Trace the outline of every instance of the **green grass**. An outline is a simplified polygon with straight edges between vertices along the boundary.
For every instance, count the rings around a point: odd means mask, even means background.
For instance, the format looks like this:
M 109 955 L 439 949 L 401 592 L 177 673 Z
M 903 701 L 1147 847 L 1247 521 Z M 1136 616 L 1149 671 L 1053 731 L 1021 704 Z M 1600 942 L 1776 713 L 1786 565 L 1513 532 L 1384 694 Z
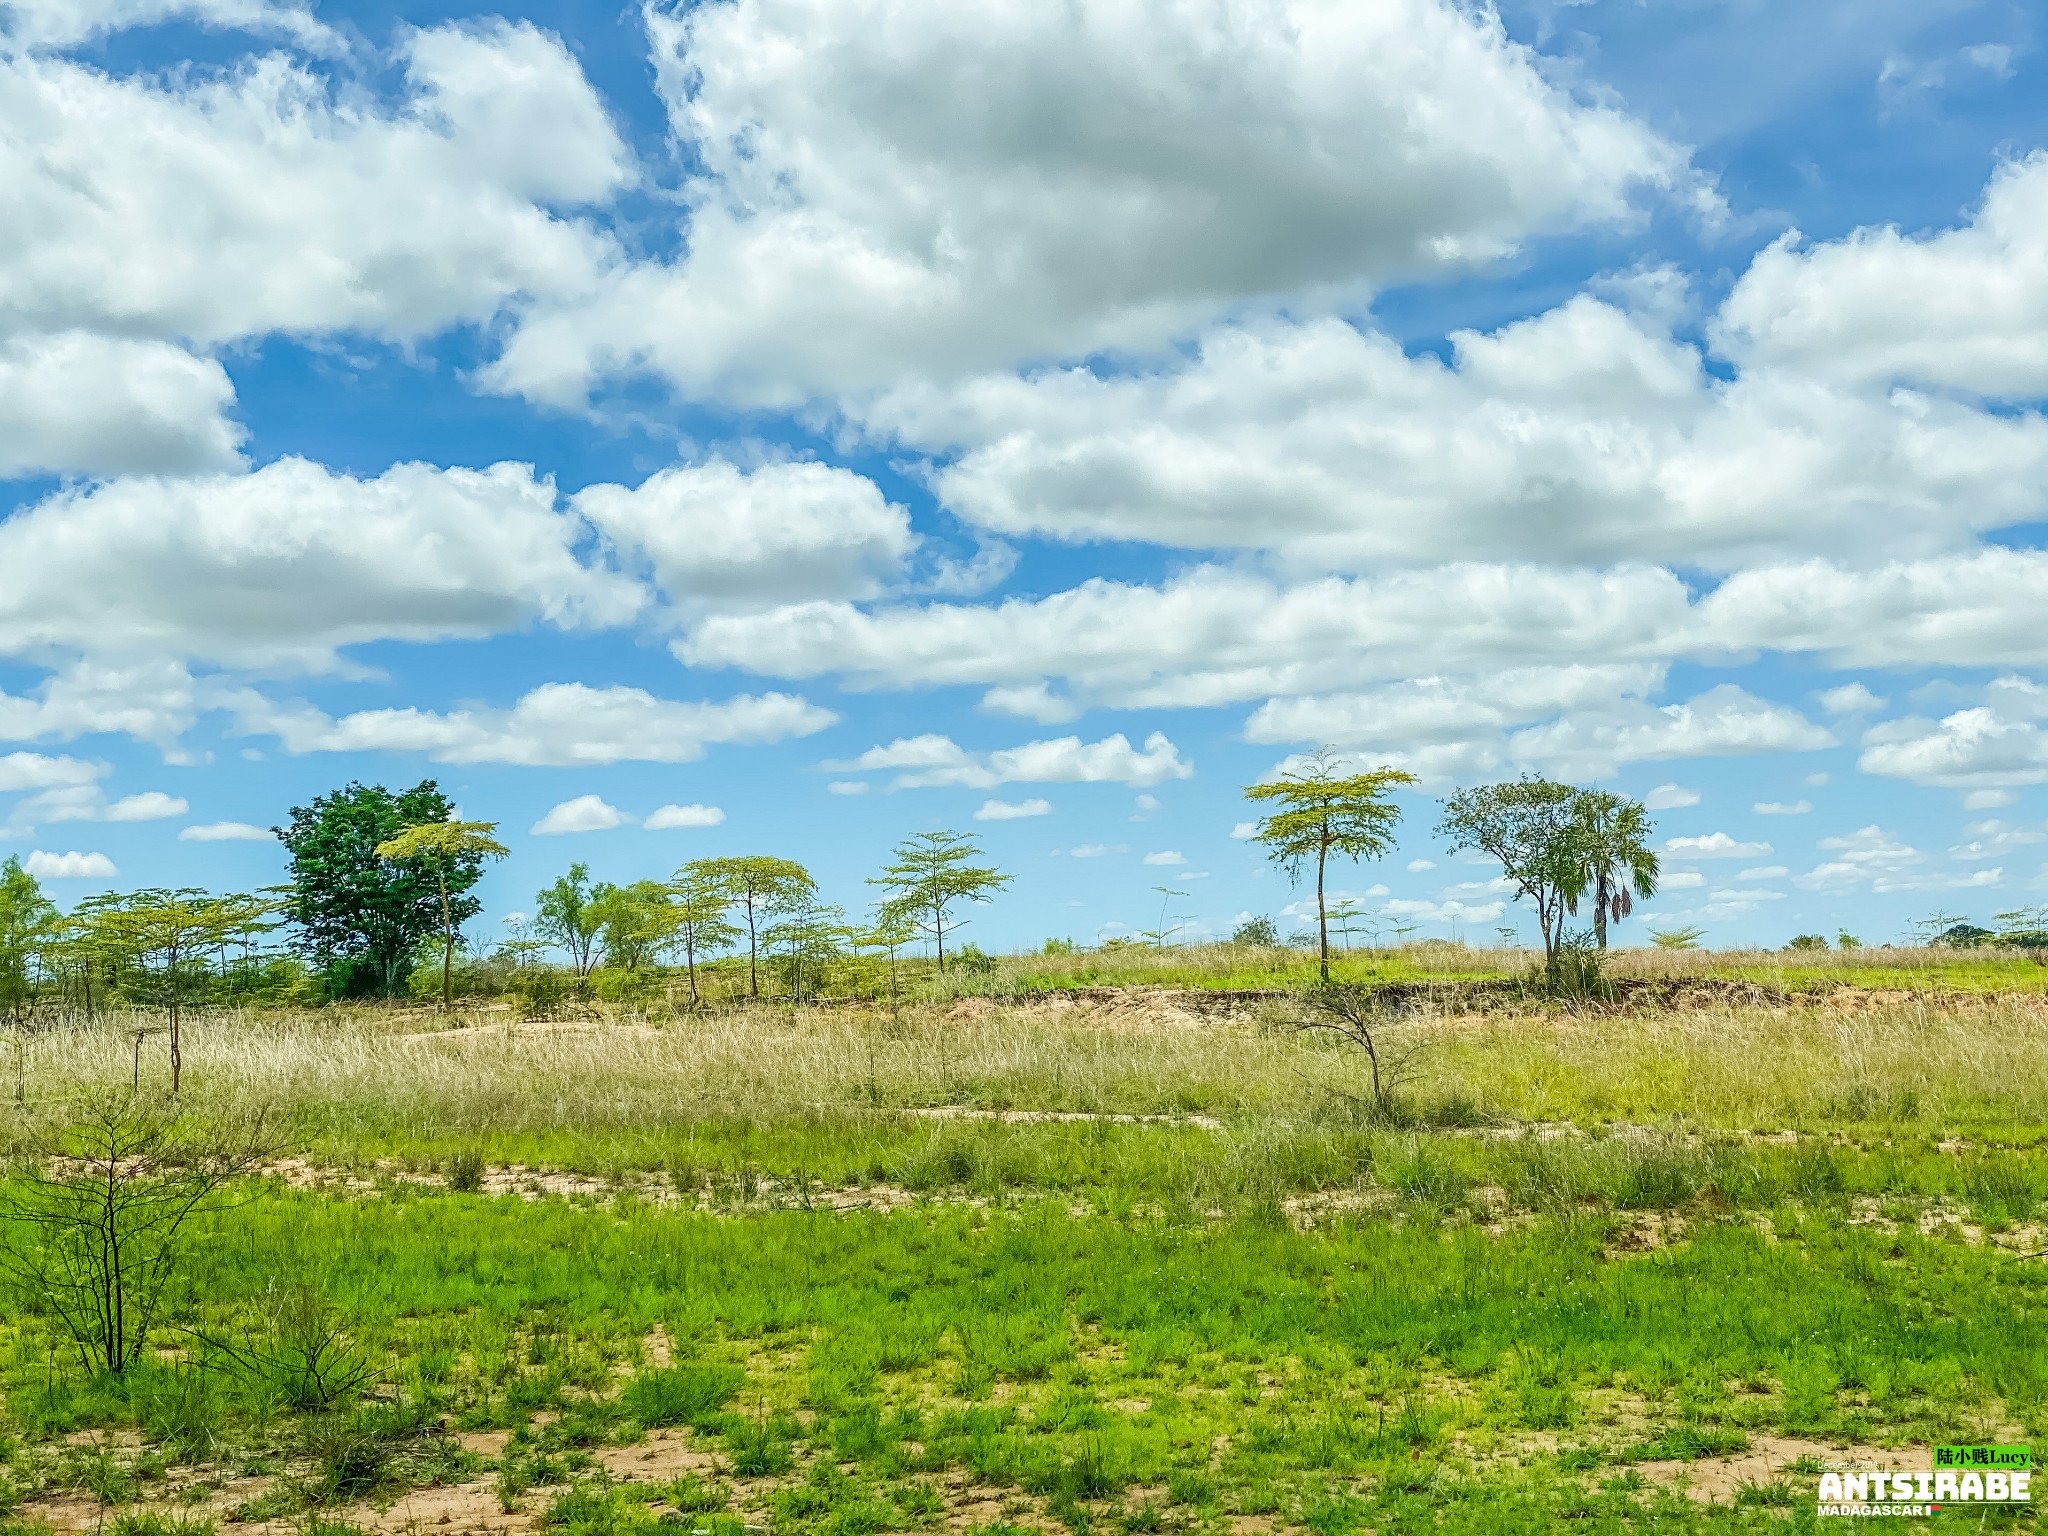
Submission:
M 1809 1519 L 1815 1464 L 1787 1465 L 1708 1505 L 1673 1488 L 1671 1471 L 1780 1435 L 1859 1445 L 2040 1437 L 2048 1427 L 2048 1263 L 2016 1254 L 2048 1246 L 2048 1035 L 2031 1000 L 1934 991 L 1779 1007 L 1724 1000 L 1618 1014 L 1467 1011 L 1451 987 L 1384 1025 L 1415 1068 L 1391 1111 L 1371 1106 L 1357 1053 L 1294 1029 L 1286 1000 L 1212 1009 L 1140 993 L 1070 1004 L 942 997 L 896 1010 L 739 1008 L 520 1032 L 505 1016 L 438 1033 L 431 1014 L 201 1015 L 188 1022 L 186 1112 L 200 1123 L 264 1114 L 335 1189 L 264 1182 L 258 1199 L 199 1223 L 159 1356 L 123 1380 L 84 1378 L 34 1296 L 0 1295 L 0 1536 L 26 1531 L 59 1494 L 96 1501 L 133 1536 L 201 1536 L 230 1517 L 339 1536 L 412 1487 L 461 1484 L 543 1530 L 587 1536 L 746 1536 L 747 1526 L 838 1536 L 929 1530 L 1240 1534 L 1247 1519 L 1287 1532 L 1779 1529 Z M 82 1083 L 127 1081 L 129 1043 L 116 1021 L 28 1042 L 29 1112 L 0 1129 L 22 1147 Z M 336 1327 L 361 1380 L 322 1411 L 269 1367 L 290 1318 Z M 679 1436 L 712 1464 L 644 1479 L 620 1446 Z M 512 1163 L 583 1175 L 566 1198 L 491 1196 Z M 1628 961 L 1664 980 L 1710 977 L 1727 956 Z M 504 1450 L 463 1450 L 465 1432 L 509 1434 Z
M 423 1450 L 423 1422 L 524 1429 L 524 1487 L 558 1485 L 547 1523 L 585 1532 L 654 1523 L 645 1490 L 618 1493 L 562 1457 L 680 1420 L 718 1449 L 741 1493 L 801 1530 L 914 1529 L 915 1486 L 954 1471 L 1070 1522 L 1115 1519 L 1137 1489 L 1223 1515 L 1268 1503 L 1307 1529 L 1406 1529 L 1425 1516 L 1499 1522 L 1594 1503 L 1623 1525 L 1654 1529 L 1655 1495 L 1601 1494 L 1599 1481 L 1636 1462 L 1717 1454 L 1795 1419 L 1802 1433 L 1859 1440 L 1967 1440 L 2009 1420 L 2038 1436 L 2048 1421 L 2048 1272 L 1960 1241 L 1883 1234 L 1781 1207 L 1768 1236 L 1744 1220 L 1705 1220 L 1682 1245 L 1624 1258 L 1606 1249 L 1607 1220 L 1546 1219 L 1496 1236 L 1424 1218 L 1351 1220 L 1312 1234 L 1250 1217 L 1227 1223 L 1079 1219 L 1055 1207 L 996 1214 L 954 1207 L 847 1217 L 784 1211 L 737 1222 L 628 1204 L 602 1208 L 437 1194 L 348 1202 L 284 1193 L 207 1223 L 192 1282 L 213 1327 L 257 1316 L 279 1272 L 311 1271 L 383 1360 L 405 1405 L 346 1410 L 292 1435 L 314 1457 L 305 1500 L 318 1507 L 409 1479 L 471 1476 Z M 40 1319 L 11 1324 L 0 1369 L 17 1434 L 48 1439 L 145 1423 L 140 1405 L 191 1368 L 164 1364 L 122 1385 L 52 1376 Z M 263 1442 L 279 1429 L 227 1382 L 213 1410 L 222 1443 Z M 682 1361 L 650 1368 L 644 1342 L 658 1329 Z M 1756 1504 L 1686 1518 L 1726 1523 Z

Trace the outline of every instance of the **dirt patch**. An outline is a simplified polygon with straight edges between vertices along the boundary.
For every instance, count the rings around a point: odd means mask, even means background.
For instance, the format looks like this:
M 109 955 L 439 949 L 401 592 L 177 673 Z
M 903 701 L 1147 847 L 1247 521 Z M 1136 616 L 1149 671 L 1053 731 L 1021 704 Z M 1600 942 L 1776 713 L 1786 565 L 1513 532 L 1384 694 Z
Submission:
M 1825 1465 L 1870 1470 L 1916 1469 L 1928 1467 L 1930 1452 L 1926 1446 L 1889 1448 L 1853 1444 L 1843 1445 L 1785 1437 L 1754 1436 L 1748 1450 L 1729 1456 L 1684 1460 L 1642 1461 L 1630 1465 L 1645 1480 L 1664 1486 L 1683 1485 L 1686 1496 L 1701 1502 L 1731 1502 L 1744 1487 L 1766 1485 L 1787 1473 L 1795 1461 L 1810 1456 Z
M 715 1473 L 720 1470 L 718 1458 L 709 1452 L 694 1448 L 683 1433 L 658 1429 L 650 1432 L 640 1444 L 604 1448 L 594 1452 L 596 1460 L 611 1475 L 624 1479 L 653 1482 L 668 1481 L 690 1472 Z

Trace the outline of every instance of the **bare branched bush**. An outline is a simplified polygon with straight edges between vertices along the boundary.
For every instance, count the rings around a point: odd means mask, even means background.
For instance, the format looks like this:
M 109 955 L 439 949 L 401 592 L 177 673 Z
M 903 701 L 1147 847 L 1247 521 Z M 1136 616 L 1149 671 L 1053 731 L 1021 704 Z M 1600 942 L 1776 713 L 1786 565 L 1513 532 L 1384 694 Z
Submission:
M 1400 1090 L 1415 1077 L 1421 1064 L 1421 1040 L 1390 1031 L 1393 1020 L 1379 990 L 1342 983 L 1310 987 L 1301 994 L 1307 1011 L 1295 1020 L 1297 1032 L 1334 1034 L 1363 1050 L 1369 1063 L 1372 1107 L 1377 1116 L 1391 1120 L 1398 1116 Z
M 85 1371 L 121 1374 L 145 1352 L 180 1270 L 186 1226 L 192 1216 L 239 1202 L 239 1181 L 269 1154 L 259 1121 L 239 1135 L 197 1126 L 156 1105 L 122 1094 L 90 1101 L 69 1125 L 38 1139 L 0 1190 L 0 1270 L 14 1280 L 28 1303 L 52 1313 L 70 1336 Z

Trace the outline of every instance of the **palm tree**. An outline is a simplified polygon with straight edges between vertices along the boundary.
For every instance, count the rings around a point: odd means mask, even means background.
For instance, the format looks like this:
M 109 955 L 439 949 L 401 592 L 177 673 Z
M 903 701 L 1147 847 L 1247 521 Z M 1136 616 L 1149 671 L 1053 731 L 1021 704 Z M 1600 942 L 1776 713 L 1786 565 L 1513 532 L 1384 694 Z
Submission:
M 1581 790 L 1574 796 L 1572 812 L 1582 878 L 1581 891 L 1589 891 L 1593 900 L 1593 927 L 1598 948 L 1607 949 L 1609 920 L 1620 922 L 1632 912 L 1635 898 L 1647 899 L 1655 894 L 1660 871 L 1658 856 L 1647 846 L 1654 829 L 1642 803 L 1605 791 Z M 1569 904 L 1576 913 L 1577 896 Z
M 448 891 L 448 877 L 451 867 L 460 864 L 480 869 L 482 859 L 505 857 L 510 850 L 493 837 L 497 823 L 450 821 L 413 825 L 375 847 L 377 857 L 398 862 L 417 860 L 424 862 L 436 878 L 444 927 L 444 942 L 442 1006 L 445 1013 L 451 1006 L 452 949 L 456 938 Z

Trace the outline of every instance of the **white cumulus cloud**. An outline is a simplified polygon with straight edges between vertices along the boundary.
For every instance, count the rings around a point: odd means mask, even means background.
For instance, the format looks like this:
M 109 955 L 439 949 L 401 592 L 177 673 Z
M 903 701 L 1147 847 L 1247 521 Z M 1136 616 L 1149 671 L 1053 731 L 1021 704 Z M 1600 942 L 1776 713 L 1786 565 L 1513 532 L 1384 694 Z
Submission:
M 993 798 L 984 802 L 973 814 L 973 819 L 980 821 L 1001 821 L 1036 817 L 1049 814 L 1052 809 L 1050 802 L 1042 798 L 1030 798 L 1016 803 Z
M 110 880 L 117 877 L 119 871 L 108 856 L 102 853 L 73 851 L 57 853 L 37 849 L 31 852 L 24 861 L 23 866 L 27 873 L 39 879 L 83 879 Z
M 181 829 L 178 835 L 180 841 L 197 842 L 249 841 L 275 841 L 275 835 L 270 829 L 249 823 L 233 820 L 191 825 Z
M 667 804 L 656 809 L 645 818 L 643 825 L 649 831 L 692 828 L 707 828 L 722 825 L 727 818 L 721 807 L 699 804 Z
M 556 804 L 529 829 L 533 835 L 556 835 L 607 830 L 627 824 L 630 818 L 596 794 L 587 794 Z

